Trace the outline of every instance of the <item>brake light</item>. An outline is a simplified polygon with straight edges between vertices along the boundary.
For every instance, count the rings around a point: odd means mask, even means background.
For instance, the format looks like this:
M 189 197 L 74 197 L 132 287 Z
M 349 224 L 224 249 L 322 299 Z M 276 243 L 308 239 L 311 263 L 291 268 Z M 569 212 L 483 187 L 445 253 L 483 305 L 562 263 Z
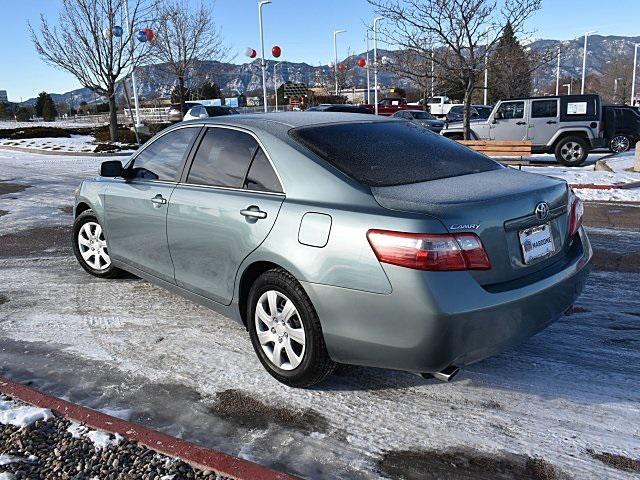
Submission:
M 577 197 L 573 191 L 569 188 L 569 207 L 568 228 L 568 232 L 570 239 L 577 233 L 579 229 L 582 224 L 582 219 L 584 211 L 584 206 L 582 200 Z
M 421 234 L 382 230 L 368 230 L 367 235 L 369 243 L 380 262 L 421 270 L 446 271 L 473 270 L 485 270 L 490 269 L 490 262 L 479 237 L 472 233 L 448 234 Z

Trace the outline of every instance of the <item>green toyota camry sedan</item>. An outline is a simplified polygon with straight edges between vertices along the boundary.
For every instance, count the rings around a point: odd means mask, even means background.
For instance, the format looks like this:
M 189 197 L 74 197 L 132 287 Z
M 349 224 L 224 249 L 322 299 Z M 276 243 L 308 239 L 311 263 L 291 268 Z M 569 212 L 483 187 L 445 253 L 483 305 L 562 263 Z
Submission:
M 448 380 L 463 366 L 483 359 L 528 338 L 560 317 L 583 290 L 593 250 L 581 225 L 583 206 L 564 181 L 508 168 L 480 154 L 407 121 L 356 114 L 295 112 L 231 116 L 180 123 L 157 134 L 126 162 L 104 161 L 99 177 L 82 182 L 75 199 L 73 246 L 80 265 L 96 277 L 113 278 L 127 271 L 231 317 L 246 327 L 258 358 L 272 376 L 289 386 L 308 387 L 325 379 L 339 363 L 399 369 Z

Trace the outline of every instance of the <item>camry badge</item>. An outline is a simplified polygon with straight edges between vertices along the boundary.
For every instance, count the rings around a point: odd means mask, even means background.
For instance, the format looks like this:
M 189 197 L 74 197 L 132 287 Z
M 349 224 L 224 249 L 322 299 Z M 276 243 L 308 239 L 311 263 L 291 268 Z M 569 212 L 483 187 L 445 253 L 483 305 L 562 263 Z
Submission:
M 534 210 L 535 215 L 539 220 L 543 220 L 546 219 L 549 213 L 549 207 L 547 203 L 545 202 L 541 202 L 536 205 L 536 206 Z
M 449 229 L 452 230 L 476 230 L 479 228 L 480 224 L 452 224 L 454 225 L 450 225 Z

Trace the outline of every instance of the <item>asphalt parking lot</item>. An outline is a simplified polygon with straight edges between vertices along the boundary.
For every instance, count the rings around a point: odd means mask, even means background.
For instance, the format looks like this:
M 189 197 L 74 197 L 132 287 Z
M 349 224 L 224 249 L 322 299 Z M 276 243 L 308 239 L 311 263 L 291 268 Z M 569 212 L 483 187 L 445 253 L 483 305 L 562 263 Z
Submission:
M 80 157 L 47 157 L 3 151 L 0 162 L 0 374 L 65 398 L 278 469 L 310 478 L 399 478 L 538 478 L 637 478 L 632 460 L 640 458 L 640 295 L 640 240 L 638 236 L 640 209 L 634 204 L 588 204 L 585 216 L 595 251 L 594 268 L 586 290 L 573 309 L 559 321 L 520 346 L 464 369 L 452 384 L 443 384 L 407 373 L 342 365 L 332 379 L 312 390 L 292 390 L 274 381 L 258 363 L 245 330 L 230 320 L 136 278 L 106 281 L 91 277 L 78 266 L 70 251 L 71 197 L 80 180 L 96 171 L 100 159 Z

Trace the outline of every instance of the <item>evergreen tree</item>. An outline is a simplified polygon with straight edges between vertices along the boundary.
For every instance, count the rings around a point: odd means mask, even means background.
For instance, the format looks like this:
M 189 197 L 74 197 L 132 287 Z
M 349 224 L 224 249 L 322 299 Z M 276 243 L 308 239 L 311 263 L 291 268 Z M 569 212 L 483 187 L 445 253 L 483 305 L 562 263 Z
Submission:
M 528 53 L 517 39 L 511 24 L 507 23 L 504 29 L 503 34 L 489 60 L 488 98 L 490 105 L 501 99 L 505 99 L 529 96 L 532 91 L 532 62 Z
M 210 81 L 205 81 L 202 85 L 199 90 L 201 100 L 202 99 L 215 99 L 222 98 L 222 93 L 220 87 L 216 84 Z
M 39 93 L 34 107 L 35 111 L 35 115 L 38 117 L 42 117 L 43 115 L 43 111 L 45 103 L 47 99 L 51 99 L 50 95 L 46 92 L 44 91 Z
M 45 121 L 54 121 L 58 113 L 55 104 L 52 99 L 48 94 L 44 101 L 42 108 L 42 116 Z

